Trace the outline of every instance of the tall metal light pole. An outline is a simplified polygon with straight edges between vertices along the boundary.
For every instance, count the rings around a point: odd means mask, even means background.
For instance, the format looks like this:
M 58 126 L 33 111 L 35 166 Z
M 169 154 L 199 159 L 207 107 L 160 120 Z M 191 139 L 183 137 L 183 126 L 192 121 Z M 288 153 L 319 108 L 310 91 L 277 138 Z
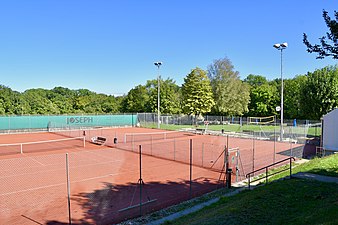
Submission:
M 157 128 L 160 129 L 160 67 L 162 64 L 162 62 L 154 62 L 154 65 L 158 67 L 158 96 L 157 101 L 158 99 L 157 103 L 158 109 L 157 115 L 158 113 L 158 119 Z
M 285 41 L 284 43 L 278 44 L 274 44 L 273 47 L 281 51 L 281 117 L 280 134 L 280 141 L 283 141 L 283 132 L 284 134 L 283 125 L 283 109 L 284 111 L 283 103 L 284 99 L 283 98 L 283 92 L 284 88 L 283 79 L 283 50 L 288 47 L 288 45 Z

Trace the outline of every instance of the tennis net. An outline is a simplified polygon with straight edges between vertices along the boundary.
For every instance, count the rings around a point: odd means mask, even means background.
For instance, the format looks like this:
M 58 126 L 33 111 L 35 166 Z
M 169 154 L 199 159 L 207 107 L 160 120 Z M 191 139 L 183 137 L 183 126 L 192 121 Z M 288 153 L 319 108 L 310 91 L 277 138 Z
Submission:
M 124 143 L 146 142 L 148 141 L 159 140 L 173 139 L 178 138 L 194 135 L 195 134 L 185 132 L 177 131 L 167 131 L 166 132 L 162 132 L 142 133 L 126 133 L 124 136 Z
M 51 140 L 47 140 L 32 142 L 16 143 L 4 144 L 0 144 L 0 155 L 4 155 L 30 153 L 39 152 L 50 151 L 61 150 L 65 149 L 81 147 L 85 147 L 85 137 L 76 137 L 72 138 L 68 138 Z

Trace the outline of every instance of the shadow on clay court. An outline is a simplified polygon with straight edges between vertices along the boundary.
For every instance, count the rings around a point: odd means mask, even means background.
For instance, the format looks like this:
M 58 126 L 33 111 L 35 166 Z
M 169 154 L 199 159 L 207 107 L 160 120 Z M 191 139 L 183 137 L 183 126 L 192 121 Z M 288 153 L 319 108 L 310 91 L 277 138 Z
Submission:
M 89 193 L 79 193 L 71 198 L 72 204 L 76 203 L 80 205 L 84 213 L 81 219 L 72 219 L 72 224 L 108 224 L 117 223 L 127 219 L 146 214 L 189 199 L 211 191 L 216 189 L 222 187 L 222 182 L 217 184 L 207 179 L 202 179 L 197 181 L 193 181 L 190 189 L 190 181 L 172 182 L 163 183 L 159 182 L 148 182 L 143 185 L 141 190 L 142 206 L 140 210 L 140 185 L 137 183 L 130 183 L 126 185 L 115 185 L 111 183 L 104 183 L 102 188 Z M 68 224 L 66 223 L 55 221 L 49 221 L 45 224 L 49 225 Z

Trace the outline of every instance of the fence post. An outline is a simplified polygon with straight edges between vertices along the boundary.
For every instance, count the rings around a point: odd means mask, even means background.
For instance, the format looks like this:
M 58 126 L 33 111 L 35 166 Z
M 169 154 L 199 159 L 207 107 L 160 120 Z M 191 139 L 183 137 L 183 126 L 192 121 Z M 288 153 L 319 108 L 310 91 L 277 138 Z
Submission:
M 292 157 L 290 157 L 290 180 L 292 177 L 292 167 L 291 163 L 292 161 Z
M 174 139 L 174 161 L 176 161 L 176 154 L 175 156 L 176 150 L 176 139 Z
M 275 114 L 274 123 L 274 150 L 273 159 L 273 163 L 275 163 L 276 151 L 276 119 L 277 119 Z
M 202 144 L 202 168 L 204 165 L 204 141 Z
M 152 157 L 153 145 L 153 136 L 151 136 L 151 154 L 150 154 Z
M 255 161 L 254 163 L 255 159 L 255 133 L 253 130 L 253 143 L 252 158 L 252 170 L 253 172 L 255 167 L 254 166 Z
M 249 173 L 248 180 L 248 185 L 250 191 L 250 182 L 251 178 L 250 180 L 250 175 Z
M 192 139 L 190 139 L 190 183 L 189 198 L 193 197 L 192 196 Z
M 70 195 L 70 183 L 69 170 L 69 166 L 68 153 L 66 153 L 66 167 L 67 183 L 67 193 L 68 205 L 68 209 L 69 223 L 70 225 L 72 224 L 71 217 L 71 210 Z
M 140 217 L 142 214 L 142 147 L 143 146 L 139 145 L 139 183 L 140 189 L 139 187 L 140 193 L 140 201 L 139 205 L 140 209 L 139 208 L 140 212 Z

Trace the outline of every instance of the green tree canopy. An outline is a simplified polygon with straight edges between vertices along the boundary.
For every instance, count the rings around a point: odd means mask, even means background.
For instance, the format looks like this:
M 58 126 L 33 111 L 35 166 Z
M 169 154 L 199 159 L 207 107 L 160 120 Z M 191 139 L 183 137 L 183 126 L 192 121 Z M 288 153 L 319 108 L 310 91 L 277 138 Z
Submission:
M 267 82 L 269 81 L 265 77 L 261 75 L 257 75 L 249 74 L 243 81 L 249 84 L 250 86 L 255 87 L 261 85 L 269 83 Z
M 165 80 L 160 79 L 160 110 L 161 114 L 176 114 L 181 112 L 181 94 L 180 87 L 176 84 L 174 80 L 170 78 L 168 78 Z M 146 86 L 147 89 L 149 94 L 149 103 L 150 111 L 153 112 L 157 112 L 158 86 L 158 81 L 156 80 L 148 80 Z
M 306 119 L 302 113 L 301 109 L 300 108 L 301 102 L 301 98 L 302 92 L 301 94 L 302 87 L 307 81 L 307 77 L 304 75 L 300 75 L 290 79 L 285 79 L 284 82 L 284 112 L 285 118 L 291 118 L 289 119 L 295 118 L 302 119 Z
M 183 112 L 190 115 L 201 116 L 199 115 L 203 114 L 210 112 L 215 103 L 213 97 L 212 89 L 211 88 L 210 81 L 207 76 L 205 71 L 197 67 L 188 74 L 184 80 L 184 84 L 182 86 L 182 93 L 183 103 L 182 101 L 183 108 Z
M 279 106 L 278 99 L 279 101 L 277 87 L 274 85 L 270 85 L 269 83 L 265 83 L 265 84 L 260 85 L 253 87 L 252 87 L 250 95 L 251 100 L 249 106 L 249 115 L 252 116 L 260 116 L 258 117 L 275 115 L 276 114 L 276 110 L 275 109 L 278 104 Z
M 123 99 L 122 104 L 122 110 L 125 112 L 148 112 L 149 108 L 148 104 L 149 102 L 149 96 L 148 91 L 146 87 L 142 85 L 139 85 L 134 88 L 130 90 L 125 98 Z
M 313 72 L 308 72 L 307 77 L 307 81 L 302 88 L 301 93 L 300 105 L 303 112 L 305 118 L 318 120 L 325 114 L 337 107 L 338 107 L 338 66 L 330 66 L 322 69 L 317 70 Z
M 242 115 L 248 111 L 248 104 L 250 100 L 250 94 L 249 85 L 241 81 L 239 77 L 239 72 L 234 70 L 234 68 L 230 60 L 226 58 L 222 58 L 214 61 L 208 68 L 208 76 L 211 82 L 212 90 L 214 95 L 215 103 L 213 110 L 215 114 L 223 114 L 232 116 L 237 115 Z
M 303 42 L 307 47 L 307 51 L 310 53 L 316 53 L 318 54 L 317 58 L 320 59 L 330 56 L 334 59 L 338 59 L 338 12 L 334 10 L 334 13 L 335 19 L 331 19 L 327 11 L 323 10 L 323 17 L 327 27 L 329 31 L 325 34 L 327 35 L 322 37 L 318 39 L 320 40 L 320 44 L 311 45 L 309 41 L 308 42 L 308 37 L 304 32 L 303 37 Z

